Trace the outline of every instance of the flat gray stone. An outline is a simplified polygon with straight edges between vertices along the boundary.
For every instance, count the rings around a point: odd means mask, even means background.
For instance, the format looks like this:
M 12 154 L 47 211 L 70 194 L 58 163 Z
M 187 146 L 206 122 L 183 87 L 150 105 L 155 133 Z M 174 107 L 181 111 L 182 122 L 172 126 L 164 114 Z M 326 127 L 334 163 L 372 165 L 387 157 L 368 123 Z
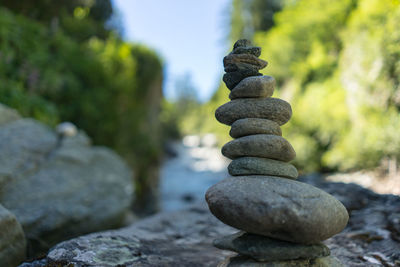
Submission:
M 270 97 L 273 95 L 275 83 L 275 79 L 270 76 L 251 76 L 253 77 L 248 77 L 244 79 L 237 85 L 231 90 L 229 97 L 230 99 L 243 98 L 263 98 Z
M 251 54 L 232 54 L 232 53 L 226 56 L 225 56 L 223 60 L 224 68 L 226 72 L 230 72 L 239 70 L 252 69 L 258 71 L 266 67 L 268 63 L 265 61 Z
M 235 159 L 239 157 L 247 156 L 274 159 L 287 162 L 292 160 L 295 158 L 296 154 L 293 148 L 289 142 L 281 136 L 261 134 L 256 135 L 244 136 L 231 141 L 225 144 L 222 148 L 222 154 L 227 157 L 231 159 Z
M 344 206 L 337 199 L 323 191 L 310 185 L 292 180 L 269 176 L 238 176 L 227 178 L 213 186 L 206 192 L 206 200 L 212 213 L 220 220 L 226 224 L 249 233 L 257 234 L 286 241 L 305 244 L 311 244 L 318 243 L 342 231 L 348 222 L 349 216 Z
M 298 177 L 298 172 L 296 168 L 291 164 L 284 162 L 265 158 L 249 157 L 241 157 L 234 160 L 229 164 L 228 169 L 229 174 L 233 176 L 252 175 L 264 175 L 284 177 L 286 178 L 295 179 Z
M 282 132 L 281 129 L 277 123 L 273 121 L 265 119 L 253 118 L 247 118 L 243 119 L 240 119 L 236 121 L 231 125 L 230 136 L 236 138 L 249 135 L 260 134 L 268 134 L 282 136 Z
M 240 232 L 235 234 L 216 239 L 213 243 L 217 248 L 234 251 L 242 255 L 250 257 L 255 260 L 260 261 L 292 260 L 299 259 L 314 259 L 319 257 L 330 256 L 330 249 L 322 243 L 319 243 L 310 245 L 298 244 L 269 238 L 264 236 L 251 234 L 243 232 Z
M 243 256 L 232 256 L 234 257 L 229 257 L 219 264 L 218 263 L 218 267 L 344 267 L 338 259 L 332 256 L 323 257 L 315 259 L 307 260 L 293 260 L 283 261 L 263 262 L 259 262 L 247 257 Z
M 16 266 L 20 263 L 25 259 L 26 249 L 26 242 L 23 230 L 21 226 L 14 215 L 0 204 L 0 266 Z
M 263 98 L 258 99 L 249 98 L 245 99 L 235 99 L 226 103 L 218 108 L 215 113 L 216 119 L 223 124 L 230 125 L 237 120 L 247 118 L 259 118 L 268 119 L 274 121 L 280 125 L 285 124 L 291 118 L 292 112 L 290 104 L 283 100 L 276 98 Z

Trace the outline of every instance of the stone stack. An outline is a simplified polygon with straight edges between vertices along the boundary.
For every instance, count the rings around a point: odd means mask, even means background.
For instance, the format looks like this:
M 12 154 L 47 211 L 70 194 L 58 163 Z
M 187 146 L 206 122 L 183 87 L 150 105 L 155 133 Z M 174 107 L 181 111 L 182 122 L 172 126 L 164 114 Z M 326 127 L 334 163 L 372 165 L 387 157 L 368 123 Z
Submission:
M 296 154 L 290 143 L 282 137 L 281 126 L 291 119 L 292 112 L 290 104 L 283 100 L 271 97 L 274 90 L 275 81 L 273 77 L 263 75 L 258 71 L 267 66 L 267 62 L 259 59 L 261 48 L 252 46 L 248 40 L 239 40 L 235 44 L 231 53 L 224 58 L 225 73 L 223 80 L 231 91 L 229 97 L 231 101 L 218 108 L 215 115 L 218 121 L 231 126 L 230 135 L 235 139 L 222 147 L 222 154 L 233 160 L 227 169 L 231 176 L 211 187 L 206 194 L 206 199 L 212 213 L 224 223 L 243 231 L 234 235 L 220 238 L 213 242 L 216 247 L 237 252 L 239 256 L 228 258 L 222 266 L 340 266 L 339 262 L 330 256 L 330 250 L 321 242 L 343 230 L 348 220 L 348 214 L 344 206 L 332 196 L 317 188 L 294 180 L 299 176 L 296 168 L 288 162 L 294 159 Z

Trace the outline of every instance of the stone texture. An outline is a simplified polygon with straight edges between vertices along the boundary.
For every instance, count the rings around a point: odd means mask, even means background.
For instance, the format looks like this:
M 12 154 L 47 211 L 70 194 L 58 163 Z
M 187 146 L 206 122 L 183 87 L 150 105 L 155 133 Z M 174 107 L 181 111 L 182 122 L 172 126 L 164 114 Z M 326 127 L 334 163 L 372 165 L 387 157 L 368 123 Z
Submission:
M 325 257 L 309 260 L 292 260 L 284 261 L 262 262 L 258 262 L 250 258 L 242 256 L 233 256 L 235 257 L 230 257 L 226 259 L 217 266 L 220 267 L 345 267 L 341 263 L 337 258 L 331 256 Z
M 204 204 L 183 210 L 155 215 L 142 220 L 128 227 L 117 230 L 91 234 L 63 242 L 52 248 L 44 261 L 38 261 L 34 263 L 27 263 L 21 267 L 67 266 L 82 267 L 109 267 L 124 266 L 128 267 L 139 266 L 143 267 L 152 266 L 174 267 L 179 266 L 215 266 L 227 256 L 233 253 L 226 251 L 222 251 L 212 246 L 212 239 L 218 236 L 232 234 L 235 230 L 224 225 L 211 215 Z
M 254 70 L 260 70 L 266 67 L 268 63 L 265 61 L 251 54 L 230 54 L 226 56 L 225 56 L 223 60 L 224 68 L 226 72 L 230 72 L 240 70 L 245 70 L 249 69 Z
M 130 206 L 133 195 L 132 180 L 132 173 L 122 159 L 109 149 L 102 147 L 91 147 L 89 138 L 80 131 L 77 136 L 58 139 L 54 131 L 39 122 L 28 119 L 22 119 L 0 126 L 0 202 L 13 213 L 21 224 L 27 237 L 31 255 L 47 250 L 51 246 L 63 240 L 87 233 L 120 226 L 126 213 L 130 210 Z
M 291 164 L 280 161 L 270 159 L 253 157 L 241 157 L 234 160 L 229 164 L 228 169 L 229 174 L 234 176 L 251 175 L 259 175 L 276 176 L 288 178 L 292 179 L 296 179 L 298 175 L 297 169 Z
M 0 204 L 0 266 L 16 266 L 20 263 L 25 259 L 26 249 L 26 242 L 25 238 L 24 233 L 21 226 L 13 214 L 11 213 Z
M 225 144 L 222 148 L 222 154 L 230 159 L 234 159 L 240 157 L 246 156 L 267 158 L 274 159 L 287 162 L 292 160 L 295 158 L 296 154 L 293 148 L 287 140 L 280 136 L 272 135 L 260 134 L 255 135 L 244 136 L 231 141 Z
M 231 90 L 229 97 L 230 99 L 243 98 L 263 98 L 270 97 L 273 95 L 275 83 L 275 79 L 270 76 L 255 76 L 251 77 L 248 77 L 244 79 L 237 85 Z
M 223 80 L 226 85 L 228 89 L 232 90 L 239 82 L 248 77 L 253 76 L 261 76 L 263 75 L 256 70 L 252 69 L 247 69 L 245 70 L 239 70 L 225 73 L 223 76 Z
M 311 244 L 320 242 L 342 231 L 346 225 L 349 217 L 345 207 L 336 199 L 318 188 L 296 181 L 269 176 L 237 176 L 227 178 L 213 186 L 206 192 L 206 199 L 212 213 L 223 222 L 238 229 L 251 233 L 296 243 Z
M 258 57 L 261 55 L 261 47 L 258 47 L 253 46 L 249 47 L 238 47 L 232 50 L 231 54 L 250 54 L 255 56 Z
M 252 45 L 250 41 L 247 39 L 238 39 L 240 40 L 236 41 L 233 47 L 233 51 L 234 50 L 240 47 L 250 47 Z
M 292 112 L 290 104 L 283 100 L 275 98 L 255 99 L 249 98 L 251 99 L 235 99 L 221 106 L 216 110 L 215 115 L 217 120 L 223 124 L 230 125 L 237 120 L 247 118 L 257 118 L 268 119 L 274 121 L 280 125 L 285 124 L 291 118 Z
M 213 243 L 217 248 L 230 250 L 258 261 L 267 261 L 303 259 L 313 259 L 330 255 L 330 249 L 321 243 L 310 245 L 305 245 L 282 241 L 258 235 L 251 234 L 243 232 L 240 232 L 235 234 L 216 239 Z
M 282 132 L 281 129 L 277 123 L 273 121 L 265 119 L 253 118 L 246 118 L 244 119 L 240 119 L 236 121 L 231 125 L 230 136 L 234 138 L 238 138 L 244 136 L 258 134 L 268 134 L 282 136 Z

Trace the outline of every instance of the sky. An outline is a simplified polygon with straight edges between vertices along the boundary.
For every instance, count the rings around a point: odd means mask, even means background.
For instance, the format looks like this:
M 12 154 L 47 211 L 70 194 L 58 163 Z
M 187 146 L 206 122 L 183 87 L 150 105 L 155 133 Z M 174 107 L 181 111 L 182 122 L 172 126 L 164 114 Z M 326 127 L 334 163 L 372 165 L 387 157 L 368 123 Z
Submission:
M 178 80 L 189 78 L 188 82 L 193 85 L 200 100 L 205 101 L 209 99 L 218 87 L 223 72 L 222 59 L 228 50 L 229 17 L 231 0 L 203 0 L 199 1 L 183 0 L 113 0 L 114 5 L 122 20 L 125 40 L 142 43 L 154 49 L 162 58 L 165 66 L 164 79 L 164 94 L 167 99 L 174 99 L 176 95 L 175 86 Z

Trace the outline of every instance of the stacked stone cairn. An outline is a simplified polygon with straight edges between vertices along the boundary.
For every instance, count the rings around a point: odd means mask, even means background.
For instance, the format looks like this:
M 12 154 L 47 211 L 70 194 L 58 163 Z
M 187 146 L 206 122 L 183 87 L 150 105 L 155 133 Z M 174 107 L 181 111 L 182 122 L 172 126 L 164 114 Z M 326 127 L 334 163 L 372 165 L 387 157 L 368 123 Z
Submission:
M 206 199 L 212 213 L 224 223 L 242 231 L 213 241 L 217 248 L 235 251 L 240 255 L 227 258 L 220 266 L 341 266 L 340 262 L 330 255 L 330 249 L 321 242 L 343 230 L 348 221 L 348 214 L 342 203 L 322 190 L 307 184 L 295 181 L 298 175 L 296 168 L 288 162 L 294 159 L 296 154 L 290 143 L 282 137 L 280 126 L 288 122 L 292 114 L 290 104 L 280 99 L 272 97 L 275 82 L 273 77 L 263 75 L 258 71 L 267 66 L 267 62 L 259 59 L 261 48 L 252 46 L 248 40 L 239 40 L 235 44 L 231 53 L 224 58 L 225 73 L 223 80 L 231 91 L 229 96 L 231 101 L 218 108 L 215 115 L 218 121 L 231 127 L 230 134 L 234 139 L 223 146 L 222 154 L 232 160 L 228 168 L 230 176 L 210 188 L 206 194 Z

